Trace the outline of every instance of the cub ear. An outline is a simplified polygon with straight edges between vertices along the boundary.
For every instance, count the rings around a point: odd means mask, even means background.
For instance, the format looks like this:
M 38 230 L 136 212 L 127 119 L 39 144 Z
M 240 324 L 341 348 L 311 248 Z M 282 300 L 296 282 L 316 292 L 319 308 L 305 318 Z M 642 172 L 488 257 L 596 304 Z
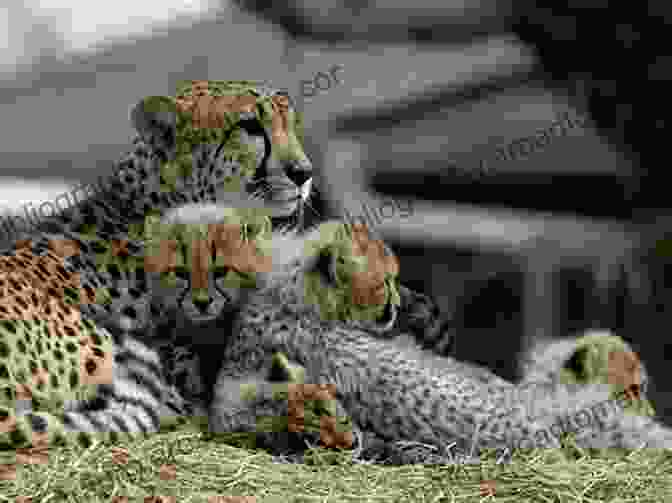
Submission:
M 176 136 L 177 108 L 175 103 L 171 98 L 163 96 L 150 96 L 143 99 L 130 109 L 130 119 L 131 123 L 143 140 L 156 149 L 163 151 L 169 159 L 173 159 L 176 148 Z

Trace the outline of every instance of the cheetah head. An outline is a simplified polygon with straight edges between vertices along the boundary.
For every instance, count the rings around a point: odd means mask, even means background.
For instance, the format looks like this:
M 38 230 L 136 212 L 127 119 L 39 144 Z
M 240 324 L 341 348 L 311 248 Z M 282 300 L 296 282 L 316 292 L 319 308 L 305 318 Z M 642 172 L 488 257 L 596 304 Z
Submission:
M 216 394 L 209 420 L 209 434 L 211 438 L 229 442 L 243 439 L 252 440 L 254 447 L 265 447 L 279 454 L 305 449 L 306 441 L 330 447 L 352 448 L 353 433 L 358 430 L 335 397 L 335 387 L 331 385 L 304 384 L 305 369 L 294 362 L 290 362 L 283 353 L 275 353 L 266 359 L 258 371 L 239 377 L 220 375 L 215 386 Z
M 180 191 L 190 193 L 193 201 L 227 202 L 235 207 L 263 207 L 271 211 L 272 217 L 285 220 L 301 218 L 312 189 L 312 166 L 303 149 L 302 140 L 303 128 L 301 115 L 291 106 L 288 95 L 259 83 L 243 81 L 188 81 L 179 86 L 176 97 L 154 96 L 145 98 L 132 108 L 130 114 L 132 123 L 145 143 L 151 148 L 161 164 L 158 182 L 162 192 Z
M 613 398 L 623 397 L 626 409 L 645 415 L 653 415 L 655 411 L 646 396 L 646 390 L 649 379 L 644 363 L 630 345 L 624 339 L 608 330 L 589 329 L 577 336 L 556 340 L 539 342 L 530 348 L 523 362 L 524 381 L 529 382 L 557 381 L 572 385 L 608 385 Z
M 301 319 L 315 318 L 320 321 L 351 324 L 380 334 L 389 332 L 395 324 L 401 304 L 399 277 L 399 261 L 381 239 L 373 239 L 373 234 L 363 225 L 351 225 L 336 221 L 329 221 L 321 224 L 299 241 L 290 236 L 274 235 L 271 245 L 273 261 L 272 274 L 263 276 L 267 282 L 264 286 L 268 294 L 279 295 L 285 309 L 294 309 Z
M 267 248 L 271 235 L 271 220 L 266 210 L 224 207 L 217 205 L 194 204 L 180 207 L 166 213 L 161 217 L 151 215 L 146 218 L 145 229 L 146 246 L 145 267 L 151 282 L 153 305 L 163 311 L 173 312 L 193 324 L 201 324 L 216 320 L 230 306 L 237 302 L 242 292 L 257 285 L 257 274 L 271 270 L 272 260 Z

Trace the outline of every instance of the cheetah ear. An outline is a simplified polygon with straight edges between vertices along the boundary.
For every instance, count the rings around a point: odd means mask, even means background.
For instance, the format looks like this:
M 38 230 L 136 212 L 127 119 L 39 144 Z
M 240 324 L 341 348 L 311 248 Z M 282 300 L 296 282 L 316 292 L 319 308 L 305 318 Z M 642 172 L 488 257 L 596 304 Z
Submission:
M 153 147 L 166 153 L 169 159 L 173 159 L 176 148 L 176 138 L 177 108 L 175 102 L 170 98 L 163 96 L 150 96 L 143 99 L 130 109 L 130 120 L 133 126 L 144 141 Z

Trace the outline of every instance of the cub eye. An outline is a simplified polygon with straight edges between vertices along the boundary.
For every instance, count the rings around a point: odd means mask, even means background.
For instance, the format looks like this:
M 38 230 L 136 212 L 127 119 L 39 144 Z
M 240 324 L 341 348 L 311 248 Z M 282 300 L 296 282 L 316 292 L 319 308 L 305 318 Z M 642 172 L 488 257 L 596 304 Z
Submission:
M 315 270 L 329 283 L 333 285 L 337 284 L 337 278 L 336 274 L 334 257 L 329 253 L 321 253 L 319 256 L 315 265 Z
M 177 266 L 174 270 L 175 276 L 179 279 L 187 281 L 190 279 L 190 272 L 186 267 L 182 266 L 178 267 Z
M 227 273 L 231 270 L 230 267 L 225 266 L 221 265 L 217 265 L 219 266 L 214 266 L 212 271 L 213 273 L 213 279 L 216 280 L 226 277 Z

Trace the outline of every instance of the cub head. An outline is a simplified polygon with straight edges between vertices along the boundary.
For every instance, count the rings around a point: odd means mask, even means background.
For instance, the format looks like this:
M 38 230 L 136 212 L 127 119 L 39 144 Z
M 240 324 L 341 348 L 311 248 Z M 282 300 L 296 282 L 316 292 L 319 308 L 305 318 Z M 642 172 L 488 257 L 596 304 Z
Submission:
M 357 428 L 346 414 L 342 406 L 335 398 L 335 385 L 304 384 L 305 369 L 294 362 L 290 362 L 284 353 L 275 353 L 265 360 L 259 370 L 236 378 L 222 373 L 218 378 L 215 388 L 215 398 L 211 405 L 208 425 L 211 438 L 227 442 L 241 443 L 250 447 L 265 447 L 278 455 L 305 450 L 306 440 L 315 443 L 320 442 L 323 446 L 351 449 Z
M 301 115 L 291 105 L 287 94 L 260 83 L 245 81 L 187 81 L 178 86 L 176 97 L 152 96 L 143 99 L 130 110 L 130 119 L 142 142 L 151 149 L 158 166 L 158 191 L 165 193 L 178 192 L 187 194 L 191 201 L 212 202 L 226 202 L 235 207 L 263 207 L 271 211 L 272 217 L 281 219 L 301 217 L 312 188 L 312 165 L 304 152 L 302 142 L 303 128 Z M 133 184 L 133 173 L 126 177 L 120 175 L 125 187 Z M 146 184 L 147 180 L 136 180 L 137 185 Z M 170 199 L 163 196 L 153 202 Z
M 250 208 L 233 208 L 210 204 L 191 204 L 174 209 L 162 216 L 150 215 L 146 218 L 144 236 L 146 244 L 145 269 L 149 275 L 154 306 L 162 311 L 176 312 L 192 323 L 201 323 L 215 320 L 224 312 L 225 308 L 239 301 L 240 297 L 246 290 L 257 286 L 257 275 L 271 269 L 271 257 L 268 249 L 271 235 L 271 221 L 267 211 Z
M 578 336 L 569 337 L 557 340 L 538 342 L 529 349 L 523 360 L 524 382 L 559 382 L 572 385 L 609 385 L 611 398 L 620 399 L 627 410 L 642 415 L 654 415 L 655 411 L 645 395 L 649 377 L 644 364 L 630 345 L 624 339 L 608 330 L 589 329 Z
M 374 239 L 365 225 L 351 225 L 336 221 L 330 221 L 321 224 L 300 240 L 290 236 L 275 235 L 271 244 L 274 268 L 266 288 L 279 294 L 286 309 L 295 309 L 301 318 L 317 318 L 322 321 L 336 321 L 350 323 L 379 333 L 388 332 L 395 323 L 401 304 L 399 278 L 399 261 L 390 249 L 379 239 Z

